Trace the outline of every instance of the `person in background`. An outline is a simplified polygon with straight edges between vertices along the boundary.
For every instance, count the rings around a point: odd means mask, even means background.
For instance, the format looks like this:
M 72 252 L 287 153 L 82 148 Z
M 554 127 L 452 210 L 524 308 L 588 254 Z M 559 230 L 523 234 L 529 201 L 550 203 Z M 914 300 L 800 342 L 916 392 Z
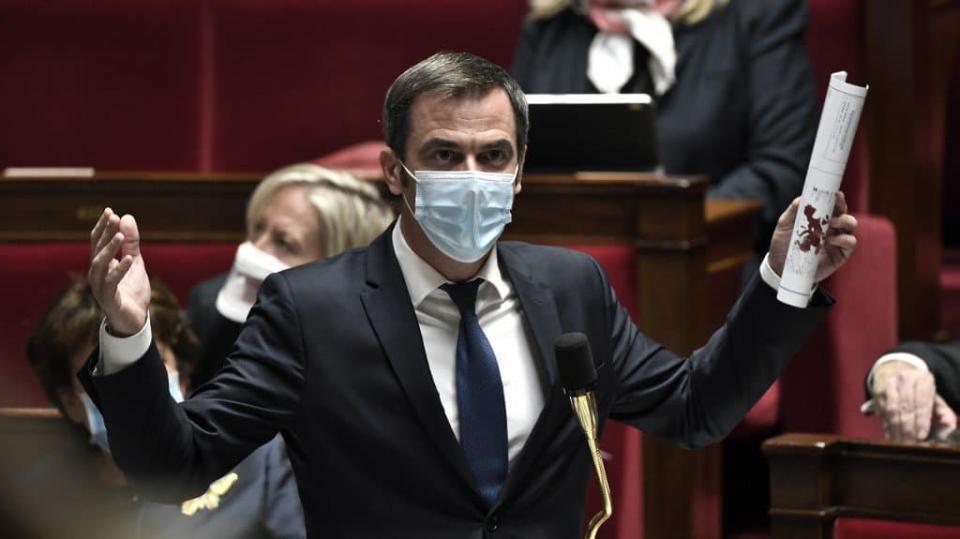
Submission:
M 338 254 L 349 249 L 365 246 L 386 229 L 393 218 L 393 213 L 374 187 L 346 172 L 326 168 L 308 163 L 299 163 L 282 168 L 268 175 L 252 193 L 247 210 L 247 240 L 238 247 L 233 267 L 229 272 L 200 283 L 191 290 L 188 306 L 188 317 L 203 346 L 203 357 L 193 379 L 195 388 L 205 382 L 218 370 L 229 353 L 254 302 L 259 284 L 268 274 Z
M 865 382 L 868 400 L 861 409 L 868 414 L 876 414 L 881 420 L 885 437 L 898 441 L 944 440 L 957 429 L 957 417 L 955 412 L 960 404 L 960 341 L 940 344 L 915 341 L 909 341 L 901 344 L 879 358 L 868 373 Z
M 104 419 L 73 375 L 94 349 L 103 315 L 96 303 L 88 283 L 78 280 L 62 292 L 49 307 L 28 343 L 28 358 L 49 400 L 76 429 L 77 438 L 89 441 L 65 448 L 65 454 L 42 460 L 24 475 L 25 483 L 55 487 L 58 497 L 68 492 L 75 506 L 105 504 L 111 513 L 97 525 L 111 530 L 91 529 L 91 536 L 164 538 L 195 537 L 231 539 L 256 538 L 301 538 L 305 536 L 302 512 L 293 476 L 281 444 L 273 442 L 261 447 L 223 478 L 215 481 L 204 495 L 177 506 L 138 501 L 110 456 Z M 150 323 L 157 336 L 157 346 L 167 373 L 169 394 L 176 401 L 182 401 L 189 390 L 189 375 L 199 356 L 199 342 L 189 327 L 172 292 L 157 279 L 151 279 Z M 87 520 L 83 511 L 70 518 L 63 513 L 65 529 L 72 530 Z
M 758 200 L 763 210 L 754 235 L 756 252 L 764 252 L 779 215 L 800 192 L 816 132 L 817 104 L 812 71 L 802 38 L 809 15 L 804 0 L 531 0 L 531 11 L 515 53 L 511 72 L 527 93 L 649 93 L 657 105 L 657 128 L 662 163 L 667 174 L 707 174 L 712 182 L 708 197 Z

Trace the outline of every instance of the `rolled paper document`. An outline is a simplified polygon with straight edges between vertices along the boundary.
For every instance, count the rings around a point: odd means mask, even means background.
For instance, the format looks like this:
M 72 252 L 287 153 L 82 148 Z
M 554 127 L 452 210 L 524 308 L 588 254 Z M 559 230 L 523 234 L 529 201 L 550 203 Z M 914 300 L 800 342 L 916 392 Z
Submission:
M 846 166 L 869 86 L 860 87 L 846 82 L 847 73 L 840 71 L 831 75 L 825 100 L 803 188 L 799 210 L 795 222 L 777 295 L 778 300 L 789 305 L 802 308 L 807 306 L 812 292 L 820 254 L 826 245 L 826 238 L 836 198 Z

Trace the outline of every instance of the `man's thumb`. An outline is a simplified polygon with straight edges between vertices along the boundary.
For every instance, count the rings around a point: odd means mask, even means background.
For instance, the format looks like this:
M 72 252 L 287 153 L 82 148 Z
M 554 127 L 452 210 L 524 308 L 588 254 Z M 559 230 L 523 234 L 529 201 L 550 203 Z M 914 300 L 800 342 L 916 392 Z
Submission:
M 119 227 L 119 231 L 123 234 L 124 239 L 121 248 L 121 257 L 128 255 L 135 257 L 140 256 L 139 245 L 139 232 L 135 218 L 129 214 L 121 216 Z

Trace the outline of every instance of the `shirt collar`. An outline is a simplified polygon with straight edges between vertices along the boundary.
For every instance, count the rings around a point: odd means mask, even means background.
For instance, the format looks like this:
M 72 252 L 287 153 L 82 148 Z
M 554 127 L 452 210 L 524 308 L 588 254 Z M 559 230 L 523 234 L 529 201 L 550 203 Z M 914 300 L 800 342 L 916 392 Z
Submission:
M 416 309 L 429 294 L 443 285 L 450 282 L 435 269 L 412 250 L 401 232 L 401 216 L 396 223 L 392 232 L 392 241 L 394 250 L 413 305 Z M 499 299 L 504 299 L 509 295 L 510 287 L 503 277 L 499 267 L 497 250 L 494 246 L 487 259 L 478 272 L 476 277 L 490 283 Z

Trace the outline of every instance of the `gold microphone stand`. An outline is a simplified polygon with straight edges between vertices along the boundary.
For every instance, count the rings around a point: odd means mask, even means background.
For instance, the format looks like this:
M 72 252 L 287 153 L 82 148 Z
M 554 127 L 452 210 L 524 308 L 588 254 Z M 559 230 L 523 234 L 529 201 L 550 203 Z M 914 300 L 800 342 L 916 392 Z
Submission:
M 593 391 L 585 394 L 570 396 L 571 405 L 576 416 L 586 437 L 594 468 L 602 496 L 603 509 L 590 520 L 585 539 L 595 539 L 601 525 L 611 517 L 613 512 L 613 507 L 609 484 L 600 452 L 597 437 L 597 424 L 596 401 Z

